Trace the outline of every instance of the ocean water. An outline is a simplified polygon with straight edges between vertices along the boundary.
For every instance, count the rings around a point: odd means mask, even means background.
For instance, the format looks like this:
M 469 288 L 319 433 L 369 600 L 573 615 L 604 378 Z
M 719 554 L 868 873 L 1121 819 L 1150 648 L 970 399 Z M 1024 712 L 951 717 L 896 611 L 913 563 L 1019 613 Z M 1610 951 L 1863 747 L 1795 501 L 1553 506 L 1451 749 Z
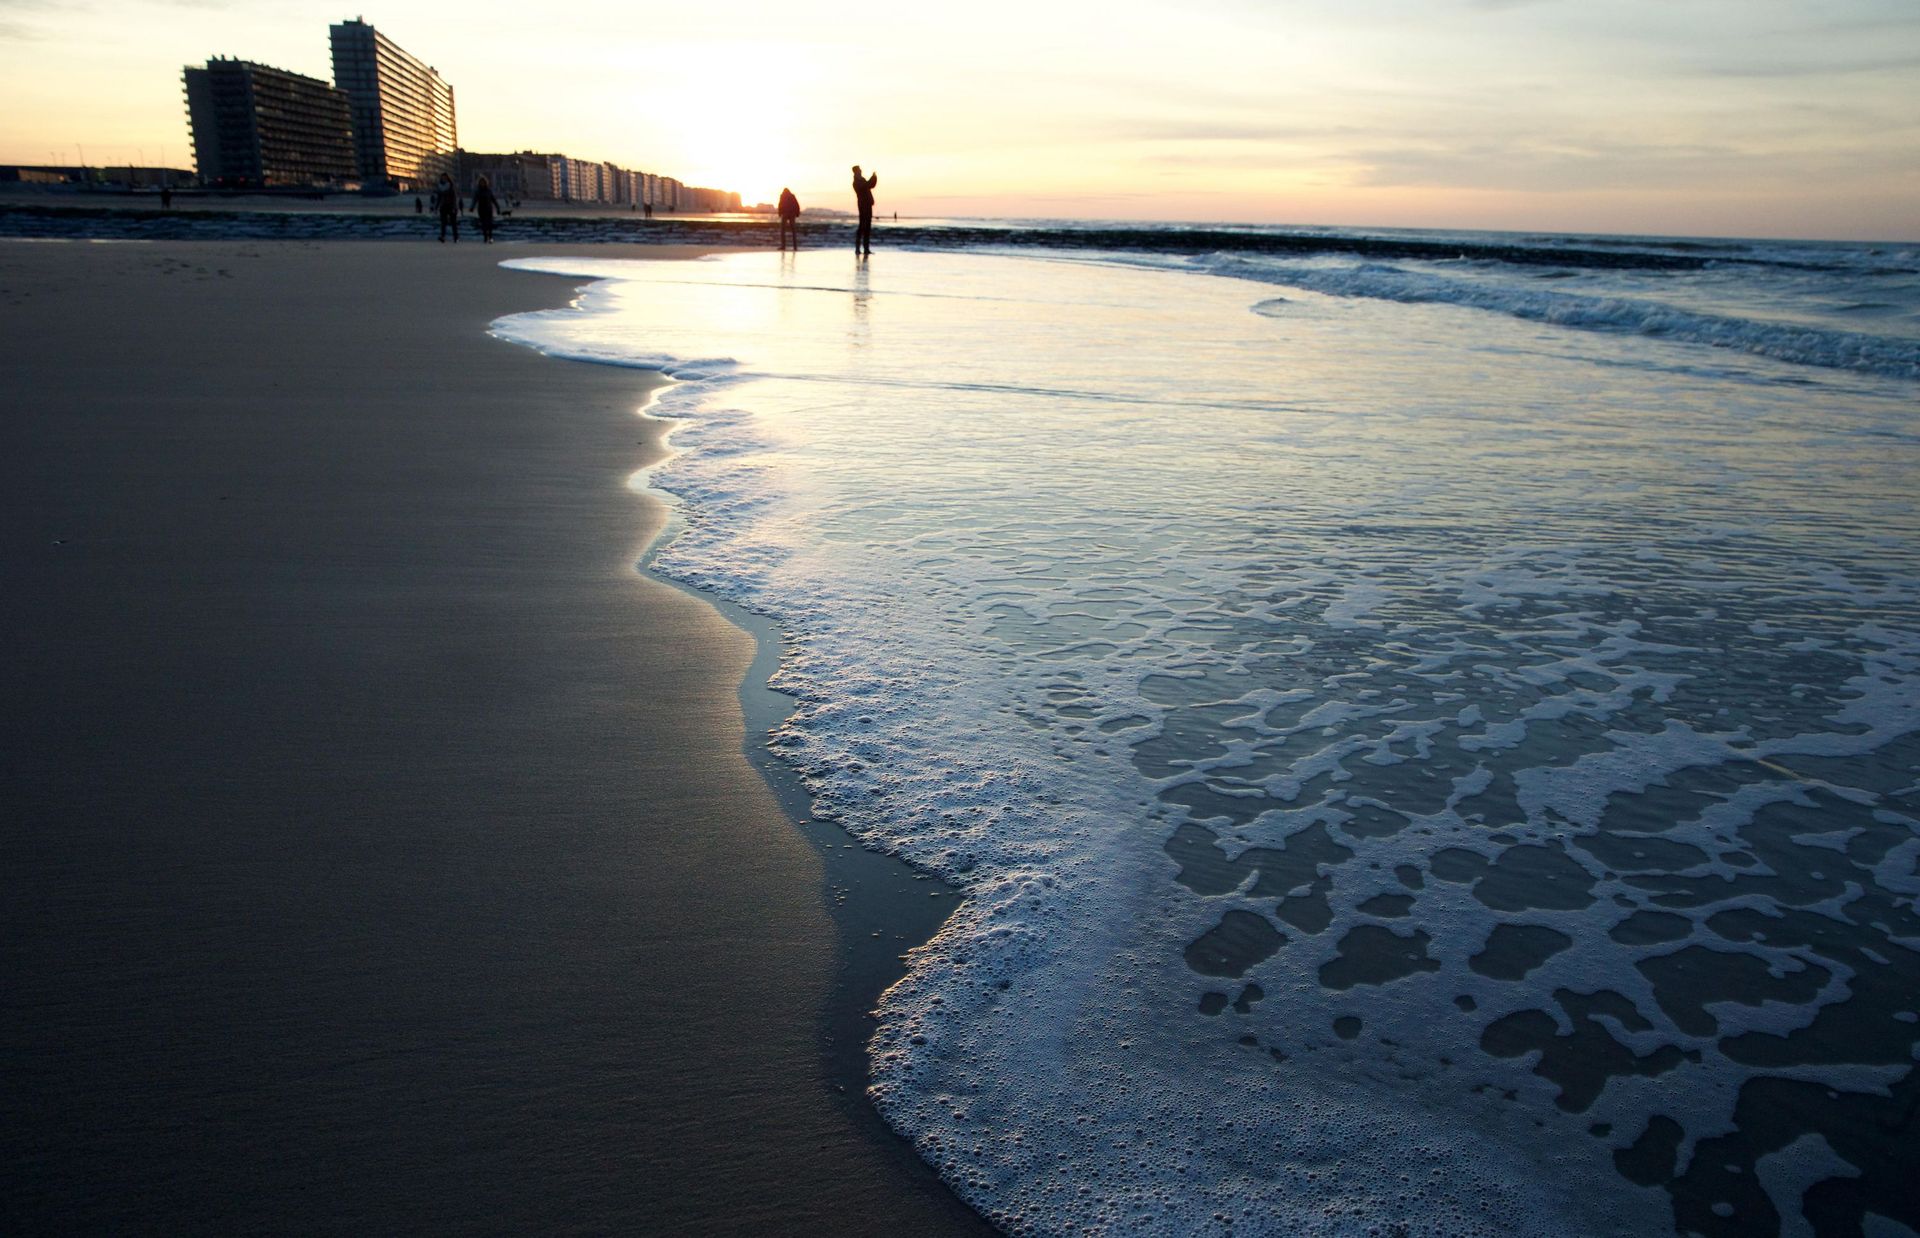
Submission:
M 1465 255 L 1262 252 L 1258 247 L 999 248 L 989 236 L 856 261 L 839 249 L 688 262 L 521 258 L 509 266 L 599 278 L 569 309 L 502 319 L 495 333 L 567 358 L 660 368 L 680 379 L 652 411 L 677 420 L 675 457 L 650 478 L 679 503 L 679 531 L 652 566 L 777 619 L 788 642 L 776 683 L 800 704 L 773 742 L 804 775 L 822 816 L 962 886 L 965 901 L 881 1004 L 871 1049 L 875 1104 L 967 1201 L 1011 1232 L 1898 1234 L 1919 1229 L 1920 1040 L 1920 251 L 1844 246 L 1420 236 Z

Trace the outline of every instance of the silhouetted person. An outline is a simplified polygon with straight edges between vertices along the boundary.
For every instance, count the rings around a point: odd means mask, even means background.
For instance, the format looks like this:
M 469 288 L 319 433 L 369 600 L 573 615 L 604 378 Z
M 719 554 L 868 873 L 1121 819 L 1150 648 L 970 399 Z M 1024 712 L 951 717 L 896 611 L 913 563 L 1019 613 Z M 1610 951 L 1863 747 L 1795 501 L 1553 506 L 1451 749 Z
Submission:
M 860 165 L 852 165 L 852 182 L 858 209 L 858 222 L 855 241 L 856 254 L 871 254 L 871 234 L 874 199 L 873 191 L 877 184 L 877 173 L 863 177 Z
M 436 204 L 440 227 L 439 241 L 445 244 L 450 228 L 455 244 L 459 238 L 459 216 L 461 205 L 460 196 L 449 175 L 442 172 L 435 194 Z
M 172 191 L 170 187 L 163 185 L 160 191 L 160 202 L 163 210 L 170 209 L 172 198 Z
M 785 249 L 790 234 L 792 239 L 793 248 L 797 250 L 798 243 L 797 232 L 797 221 L 801 208 L 796 196 L 792 192 L 790 188 L 783 188 L 778 201 L 778 208 L 781 248 Z
M 424 203 L 421 197 L 417 196 L 414 203 L 416 215 L 424 214 Z
M 488 177 L 482 175 L 477 179 L 472 198 L 472 205 L 477 217 L 484 243 L 491 243 L 493 234 L 495 215 L 499 205 Z

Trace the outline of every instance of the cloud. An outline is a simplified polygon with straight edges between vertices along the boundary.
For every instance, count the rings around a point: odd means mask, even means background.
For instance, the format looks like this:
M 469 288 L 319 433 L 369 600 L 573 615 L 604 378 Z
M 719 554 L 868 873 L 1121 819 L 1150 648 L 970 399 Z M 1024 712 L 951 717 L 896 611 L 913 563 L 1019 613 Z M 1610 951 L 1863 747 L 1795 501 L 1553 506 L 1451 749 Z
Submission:
M 1836 76 L 1888 72 L 1904 72 L 1920 69 L 1920 53 L 1896 56 L 1882 56 L 1847 59 L 1834 58 L 1799 61 L 1759 61 L 1735 64 L 1701 64 L 1695 71 L 1710 77 L 1763 79 Z
M 1447 146 L 1384 146 L 1352 152 L 1359 185 L 1376 188 L 1434 188 L 1541 193 L 1588 193 L 1621 190 L 1701 190 L 1799 187 L 1814 178 L 1834 185 L 1855 178 L 1862 167 L 1858 151 L 1831 149 L 1813 152 L 1734 148 L 1696 143 L 1638 143 L 1598 139 L 1549 145 L 1521 138 Z
M 0 42 L 22 43 L 39 41 L 45 37 L 39 26 L 20 18 L 34 15 L 60 12 L 64 7 L 56 0 L 0 0 Z
M 1305 123 L 1281 123 L 1260 119 L 1240 119 L 1217 117 L 1186 120 L 1157 118 L 1110 119 L 1088 126 L 1087 132 L 1116 140 L 1149 142 L 1226 143 L 1261 143 L 1288 144 L 1322 142 L 1330 139 L 1358 136 L 1365 131 L 1350 125 L 1316 125 Z

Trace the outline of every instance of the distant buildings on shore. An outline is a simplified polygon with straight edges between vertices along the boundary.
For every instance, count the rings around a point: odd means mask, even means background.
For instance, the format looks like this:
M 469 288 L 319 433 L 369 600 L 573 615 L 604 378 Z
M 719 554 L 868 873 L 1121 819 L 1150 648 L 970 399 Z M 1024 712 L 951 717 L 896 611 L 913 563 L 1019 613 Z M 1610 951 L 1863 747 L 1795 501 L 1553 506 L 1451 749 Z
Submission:
M 739 193 L 684 185 L 676 179 L 607 163 L 577 159 L 562 154 L 529 152 L 498 154 L 463 151 L 458 152 L 459 182 L 469 190 L 481 174 L 487 177 L 495 193 L 504 200 L 562 202 L 712 213 L 742 210 Z
M 416 189 L 435 182 L 442 173 L 452 174 L 458 142 L 453 88 L 436 71 L 359 18 L 330 26 L 331 55 L 335 84 L 348 98 L 358 177 L 365 183 Z
M 44 165 L 0 165 L 0 185 L 117 187 L 127 189 L 186 188 L 196 183 L 196 175 L 184 169 L 131 165 Z
M 259 188 L 349 184 L 418 192 L 454 170 L 458 144 L 453 89 L 436 71 L 359 18 L 330 27 L 334 83 L 247 61 L 220 57 L 183 71 L 195 162 L 202 182 L 214 186 Z
M 184 86 L 198 174 L 209 185 L 261 187 L 341 182 L 356 175 L 347 95 L 321 80 L 247 61 L 217 57 L 184 71 Z
M 502 200 L 571 202 L 667 211 L 739 211 L 739 194 L 687 186 L 671 177 L 550 153 L 480 154 L 459 148 L 453 87 L 437 71 L 359 18 L 330 26 L 333 83 L 254 62 L 220 57 L 182 71 L 197 172 L 204 185 L 236 188 L 359 188 L 370 191 L 429 192 L 444 172 L 468 189 L 485 174 Z

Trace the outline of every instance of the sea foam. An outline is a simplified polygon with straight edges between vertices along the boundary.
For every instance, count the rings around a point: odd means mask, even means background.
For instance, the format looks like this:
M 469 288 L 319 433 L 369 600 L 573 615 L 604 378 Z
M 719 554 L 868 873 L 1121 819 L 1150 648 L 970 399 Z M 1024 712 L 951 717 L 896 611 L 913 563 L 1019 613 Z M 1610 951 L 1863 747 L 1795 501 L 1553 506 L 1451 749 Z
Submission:
M 1561 328 L 1645 336 L 1760 356 L 1793 364 L 1847 370 L 1905 380 L 1920 378 L 1920 341 L 1799 323 L 1703 312 L 1665 302 L 1656 288 L 1636 296 L 1582 294 L 1518 286 L 1513 280 L 1483 281 L 1377 263 L 1331 265 L 1252 260 L 1230 254 L 1197 260 L 1194 266 L 1211 274 L 1307 289 L 1335 296 L 1372 298 L 1407 304 L 1448 304 L 1482 310 Z M 1255 311 L 1278 312 L 1285 302 L 1268 302 Z
M 776 682 L 799 706 L 773 742 L 805 777 L 820 815 L 961 885 L 966 899 L 879 1007 L 872 1049 L 874 1103 L 963 1197 L 1011 1232 L 1543 1233 L 1752 1232 L 1818 1198 L 1913 1224 L 1897 1154 L 1859 1134 L 1909 1104 L 1916 1027 L 1920 609 L 1909 448 L 1840 432 L 1901 421 L 1891 398 L 1757 386 L 1604 361 L 1655 357 L 1659 340 L 1549 356 L 1384 302 L 1360 312 L 1305 291 L 1281 318 L 1253 314 L 1242 282 L 1084 264 L 894 253 L 870 268 L 814 253 L 687 264 L 515 263 L 605 278 L 569 310 L 501 320 L 496 332 L 562 356 L 659 367 L 684 379 L 661 398 L 679 453 L 654 479 L 681 498 L 686 525 L 655 567 L 777 618 L 788 640 Z

